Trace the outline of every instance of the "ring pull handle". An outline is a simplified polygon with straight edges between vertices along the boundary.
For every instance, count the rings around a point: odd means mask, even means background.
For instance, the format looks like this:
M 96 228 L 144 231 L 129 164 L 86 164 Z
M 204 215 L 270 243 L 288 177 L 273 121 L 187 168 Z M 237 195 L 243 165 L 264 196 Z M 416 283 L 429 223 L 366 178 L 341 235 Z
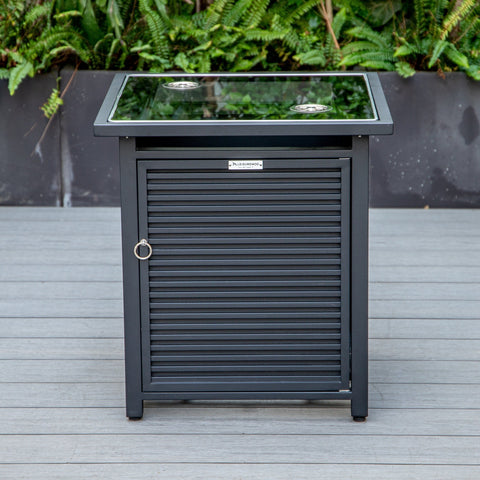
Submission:
M 142 239 L 141 241 L 136 244 L 133 251 L 137 259 L 142 260 L 146 260 L 150 258 L 153 252 L 153 250 L 151 246 L 146 239 Z M 146 256 L 141 256 L 138 251 L 139 247 L 141 247 L 144 246 L 148 248 L 148 252 Z

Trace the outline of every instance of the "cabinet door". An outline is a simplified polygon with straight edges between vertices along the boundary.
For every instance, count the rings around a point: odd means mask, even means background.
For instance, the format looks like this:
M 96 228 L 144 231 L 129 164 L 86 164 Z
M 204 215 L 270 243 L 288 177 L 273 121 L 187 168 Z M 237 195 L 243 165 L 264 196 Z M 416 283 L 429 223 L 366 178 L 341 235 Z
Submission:
M 207 160 L 147 160 L 138 162 L 139 238 L 146 238 L 154 250 L 148 261 L 140 262 L 142 317 L 143 382 L 145 391 L 180 392 L 202 392 L 252 392 L 252 397 L 259 398 L 262 392 L 293 392 L 337 391 L 349 387 L 349 287 L 350 161 L 346 159 L 266 159 L 252 166 L 259 169 L 229 169 L 229 159 Z

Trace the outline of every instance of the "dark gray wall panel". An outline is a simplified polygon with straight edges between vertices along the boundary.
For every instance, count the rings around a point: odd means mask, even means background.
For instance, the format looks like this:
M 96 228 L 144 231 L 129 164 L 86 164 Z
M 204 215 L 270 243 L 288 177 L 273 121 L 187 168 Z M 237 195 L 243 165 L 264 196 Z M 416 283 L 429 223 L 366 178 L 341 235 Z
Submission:
M 103 99 L 114 76 L 114 72 L 100 72 L 78 71 L 64 96 L 65 102 L 61 115 L 62 137 L 61 135 L 63 204 L 77 206 L 118 206 L 120 202 L 119 193 L 118 138 L 97 138 L 93 136 L 93 122 Z M 73 72 L 63 70 L 61 76 L 62 89 L 66 87 Z
M 0 205 L 35 205 L 50 206 L 59 205 L 60 197 L 60 182 L 59 178 L 60 166 L 59 125 L 58 118 L 53 119 L 42 143 L 36 150 L 35 148 L 48 122 L 40 108 L 56 85 L 56 74 L 52 73 L 33 79 L 27 78 L 21 85 L 13 97 L 9 93 L 7 80 L 0 80 L 0 103 L 2 115 L 0 117 Z
M 372 207 L 422 207 L 428 205 L 434 207 L 480 207 L 480 104 L 480 82 L 474 82 L 462 74 L 448 74 L 445 79 L 429 73 L 418 73 L 410 79 L 402 79 L 395 73 L 381 73 L 380 77 L 395 125 L 395 132 L 393 136 L 372 137 L 371 142 L 371 154 L 372 176 L 370 200 Z

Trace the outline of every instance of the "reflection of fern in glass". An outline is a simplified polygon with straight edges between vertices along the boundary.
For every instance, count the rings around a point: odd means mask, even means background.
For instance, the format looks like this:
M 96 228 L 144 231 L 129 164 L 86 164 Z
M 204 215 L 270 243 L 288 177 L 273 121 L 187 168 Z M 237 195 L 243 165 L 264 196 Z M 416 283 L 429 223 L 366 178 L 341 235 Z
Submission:
M 202 87 L 194 90 L 178 91 L 164 88 L 163 86 L 174 79 L 167 77 L 148 77 L 134 76 L 129 78 L 123 91 L 113 117 L 114 121 L 145 120 L 268 120 L 301 119 L 314 120 L 369 119 L 373 118 L 371 103 L 363 76 L 348 76 L 302 77 L 291 76 L 287 77 L 212 77 L 196 78 Z M 290 109 L 297 104 L 317 104 L 329 106 L 330 110 L 324 113 L 300 114 Z

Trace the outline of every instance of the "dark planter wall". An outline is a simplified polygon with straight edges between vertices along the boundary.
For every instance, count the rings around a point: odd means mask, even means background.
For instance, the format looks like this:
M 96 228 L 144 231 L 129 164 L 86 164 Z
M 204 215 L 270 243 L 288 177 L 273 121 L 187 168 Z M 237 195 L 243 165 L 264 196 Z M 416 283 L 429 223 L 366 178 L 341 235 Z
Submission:
M 418 73 L 413 77 L 406 80 L 393 73 L 381 73 L 381 80 L 395 124 L 395 135 L 371 139 L 372 164 L 371 205 L 379 207 L 480 207 L 480 82 L 474 82 L 463 74 L 458 73 L 448 74 L 444 80 L 432 73 Z
M 97 205 L 113 206 L 120 204 L 119 191 L 118 138 L 98 138 L 93 136 L 93 124 L 102 101 L 114 76 L 113 72 L 100 72 L 78 71 L 75 76 L 64 97 L 64 105 L 61 112 L 61 143 L 64 205 L 84 206 Z M 61 71 L 61 83 L 63 89 L 68 83 L 73 71 Z
M 448 74 L 445 80 L 432 73 L 419 73 L 407 80 L 401 78 L 395 73 L 381 73 L 380 76 L 395 124 L 395 135 L 371 138 L 371 207 L 480 207 L 480 82 L 473 82 L 462 74 Z M 54 119 L 37 153 L 32 154 L 47 122 L 39 109 L 56 83 L 56 75 L 52 74 L 25 81 L 13 98 L 9 96 L 5 81 L 0 81 L 0 105 L 4 114 L 0 120 L 0 205 L 14 205 L 119 206 L 118 148 L 116 139 L 94 137 L 92 124 L 115 72 L 97 72 L 79 71 L 64 96 L 65 102 L 60 114 Z M 68 84 L 72 71 L 60 71 L 62 90 Z
M 47 121 L 39 107 L 46 101 L 56 84 L 56 74 L 48 74 L 35 79 L 29 78 L 22 83 L 14 97 L 10 96 L 7 87 L 7 83 L 4 79 L 0 83 L 0 205 L 60 205 L 60 194 L 61 186 L 60 175 L 61 167 L 59 118 L 54 118 L 41 144 L 37 146 L 38 141 L 47 125 Z

